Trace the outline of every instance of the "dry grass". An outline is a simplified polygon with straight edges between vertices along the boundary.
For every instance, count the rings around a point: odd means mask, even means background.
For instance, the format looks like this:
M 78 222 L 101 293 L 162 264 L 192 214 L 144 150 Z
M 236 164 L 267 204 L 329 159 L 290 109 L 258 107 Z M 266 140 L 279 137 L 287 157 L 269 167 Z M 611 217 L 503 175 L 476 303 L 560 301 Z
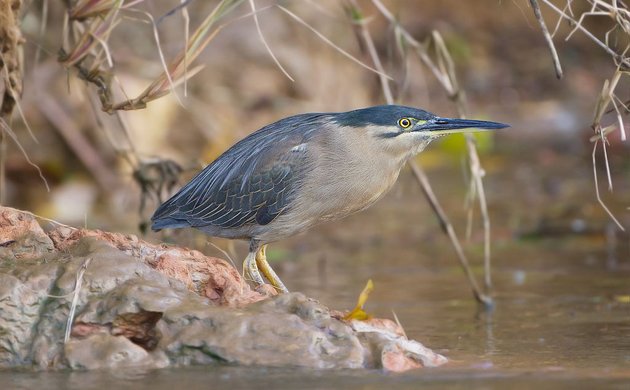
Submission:
M 159 200 L 174 187 L 182 168 L 172 161 L 158 158 L 146 158 L 139 154 L 129 135 L 129 131 L 120 111 L 143 109 L 151 102 L 170 93 L 183 105 L 177 87 L 183 85 L 186 96 L 186 83 L 202 69 L 202 65 L 194 65 L 195 61 L 227 24 L 234 23 L 245 23 L 248 18 L 255 24 L 260 42 L 281 72 L 293 82 L 293 77 L 276 56 L 267 41 L 259 20 L 259 13 L 276 10 L 307 30 L 315 37 L 358 66 L 376 75 L 379 79 L 385 100 L 389 103 L 399 102 L 407 79 L 397 80 L 389 74 L 379 56 L 366 19 L 361 18 L 357 2 L 345 8 L 350 11 L 352 22 L 357 25 L 361 44 L 365 44 L 368 50 L 368 61 L 358 58 L 287 6 L 276 4 L 272 7 L 258 8 L 254 0 L 221 0 L 191 34 L 187 33 L 190 21 L 185 2 L 174 7 L 157 21 L 150 13 L 136 7 L 144 1 L 100 0 L 79 0 L 69 3 L 63 30 L 63 42 L 59 51 L 58 61 L 79 78 L 94 86 L 101 110 L 117 116 L 129 148 L 118 152 L 132 168 L 134 179 L 141 189 L 140 213 L 148 199 Z M 456 106 L 461 117 L 466 116 L 466 100 L 456 75 L 454 62 L 440 33 L 433 30 L 423 44 L 401 26 L 390 10 L 379 0 L 372 0 L 373 4 L 392 29 L 393 45 L 398 49 L 401 66 L 407 68 L 409 53 L 415 53 L 416 57 L 436 79 Z M 131 98 L 117 76 L 115 51 L 110 42 L 113 33 L 122 23 L 149 23 L 153 31 L 154 45 L 162 66 L 162 72 L 137 96 Z M 467 140 L 472 181 L 469 193 L 478 199 L 483 220 L 485 252 L 484 256 L 486 289 L 490 291 L 490 226 L 482 181 L 483 173 L 473 139 L 468 136 Z M 490 303 L 490 298 L 479 289 L 453 227 L 439 204 L 425 176 L 425 180 L 418 180 L 451 241 L 479 302 Z M 169 60 L 163 51 L 158 26 L 164 19 L 181 12 L 184 21 L 185 40 L 179 53 Z M 111 186 L 111 180 L 105 180 L 110 171 L 98 168 L 104 165 L 84 154 L 87 149 L 70 143 L 76 153 L 105 187 Z M 227 20 L 244 3 L 249 6 L 250 13 Z M 412 162 L 415 174 L 425 175 L 417 163 Z M 398 97 L 391 89 L 392 82 L 397 85 Z M 322 9 L 317 3 L 309 2 L 310 6 Z M 124 99 L 116 101 L 116 95 L 122 95 Z M 410 71 L 405 69 L 403 74 L 410 75 Z M 472 210 L 469 214 L 472 221 Z
M 113 0 L 79 0 L 68 2 L 63 38 L 59 46 L 59 62 L 69 70 L 69 74 L 85 81 L 95 109 L 112 114 L 117 120 L 121 137 L 112 136 L 111 146 L 131 169 L 131 175 L 140 189 L 140 213 L 148 200 L 159 201 L 175 186 L 184 169 L 171 160 L 142 155 L 132 139 L 124 111 L 141 109 L 158 99 L 171 93 L 187 109 L 193 104 L 195 97 L 188 97 L 188 83 L 203 67 L 197 63 L 203 51 L 223 55 L 207 48 L 226 28 L 236 25 L 253 25 L 256 29 L 251 39 L 259 45 L 282 74 L 279 78 L 292 81 L 286 89 L 275 89 L 269 94 L 282 95 L 290 103 L 299 103 L 288 91 L 299 94 L 299 84 L 304 78 L 271 39 L 271 31 L 265 31 L 264 17 L 273 16 L 294 30 L 306 31 L 317 43 L 322 42 L 348 64 L 379 83 L 383 100 L 389 103 L 402 102 L 410 82 L 425 77 L 410 66 L 421 64 L 430 78 L 434 79 L 462 118 L 468 114 L 468 103 L 456 70 L 456 63 L 440 31 L 428 31 L 423 35 L 406 29 L 385 1 L 375 0 L 368 2 L 347 2 L 347 17 L 339 16 L 339 10 L 318 1 L 272 3 L 269 7 L 253 0 L 222 0 L 205 16 L 191 19 L 187 9 L 194 3 L 173 1 L 171 9 L 159 18 L 149 11 L 148 2 Z M 624 118 L 628 111 L 628 103 L 619 87 L 628 76 L 628 48 L 619 44 L 629 35 L 628 8 L 620 1 L 587 0 L 591 8 L 579 14 L 573 0 L 560 1 L 530 0 L 531 6 L 554 12 L 559 18 L 550 32 L 540 13 L 536 15 L 554 58 L 554 68 L 557 74 L 562 71 L 553 40 L 557 38 L 560 23 L 569 22 L 573 28 L 564 38 L 570 39 L 577 34 L 583 34 L 610 56 L 615 66 L 611 66 L 611 77 L 603 86 L 593 121 L 594 147 L 601 151 L 607 167 L 607 138 L 615 132 L 625 142 Z M 450 238 L 477 298 L 482 301 L 487 300 L 491 285 L 491 251 L 490 222 L 483 184 L 484 172 L 473 139 L 467 136 L 468 167 L 470 171 L 469 196 L 468 222 L 466 232 L 469 237 L 474 216 L 479 209 L 484 240 L 484 276 L 485 292 L 478 286 L 452 225 L 436 199 L 421 168 L 415 164 L 414 170 L 446 233 Z M 152 47 L 161 65 L 138 93 L 129 94 L 117 67 L 121 59 L 117 58 L 119 41 L 112 39 L 116 29 L 129 25 L 150 26 L 154 37 L 143 43 Z M 112 168 L 102 169 L 107 165 L 102 161 L 90 166 L 92 150 L 70 144 L 71 148 L 103 188 L 113 187 L 107 177 L 117 173 Z M 19 68 L 5 66 L 2 70 L 5 98 L 6 108 L 18 101 L 21 85 L 10 78 Z M 353 23 L 360 46 L 365 48 L 365 53 L 358 53 L 356 47 L 321 26 Z M 173 51 L 173 42 L 159 34 L 161 23 L 179 17 L 184 37 Z M 588 30 L 588 20 L 593 17 L 608 18 L 612 23 L 611 30 L 600 36 Z M 385 45 L 394 52 L 394 61 L 383 57 L 380 36 L 374 39 L 379 23 L 389 25 Z M 199 116 L 206 127 L 221 126 L 239 130 L 245 124 L 219 120 L 217 125 L 203 112 Z M 1 135 L 17 140 L 9 126 L 10 121 L 4 120 Z M 609 113 L 615 113 L 616 125 L 601 124 Z M 58 7 L 45 1 L 42 14 L 48 15 L 48 7 Z M 363 15 L 358 5 L 373 10 L 371 15 Z M 321 19 L 309 18 L 308 10 L 314 10 Z M 100 130 L 108 136 L 112 130 L 101 124 Z M 0 21 L 0 26 L 16 26 L 15 20 L 12 24 Z M 608 186 L 612 191 L 612 179 L 608 172 Z M 169 50 L 163 49 L 163 41 L 170 43 Z M 239 84 L 217 85 L 218 89 Z M 604 206 L 596 186 L 597 198 Z M 15 46 L 19 48 L 19 41 L 12 38 Z M 117 145 L 125 141 L 126 149 Z
M 484 231 L 484 278 L 486 294 L 479 287 L 462 246 L 446 213 L 441 206 L 431 187 L 429 180 L 420 165 L 414 159 L 409 162 L 421 188 L 446 234 L 449 238 L 471 287 L 473 294 L 477 300 L 487 306 L 492 306 L 492 299 L 489 294 L 491 290 L 491 247 L 490 222 L 482 179 L 484 172 L 481 166 L 473 138 L 467 134 L 466 139 L 471 176 L 470 189 L 471 198 L 479 199 Z M 465 96 L 457 80 L 454 62 L 439 31 L 432 31 L 425 44 L 422 44 L 400 25 L 394 16 L 380 0 L 372 0 L 373 4 L 390 24 L 393 32 L 392 37 L 397 43 L 401 66 L 407 68 L 409 64 L 407 54 L 410 50 L 416 53 L 418 58 L 433 74 L 443 87 L 445 92 L 454 102 L 461 117 L 466 117 L 466 108 Z M 386 73 L 375 46 L 368 27 L 368 22 L 357 2 L 353 0 L 346 6 L 347 13 L 358 30 L 357 34 L 366 48 L 369 56 L 379 73 L 379 80 L 385 100 L 389 105 L 400 101 L 400 96 L 395 97 L 390 86 L 391 79 L 384 77 Z M 469 226 L 472 222 L 472 207 L 469 207 Z M 392 81 L 401 85 L 406 81 L 404 79 Z M 406 75 L 411 73 L 406 69 L 402 73 Z M 399 85 L 398 91 L 404 91 Z M 430 47 L 434 49 L 433 53 L 430 52 Z
M 549 0 L 540 0 L 559 16 L 553 33 L 549 34 L 543 20 L 536 0 L 531 0 L 536 17 L 540 21 L 543 33 L 551 50 L 556 72 L 560 69 L 560 63 L 552 39 L 557 33 L 562 22 L 568 22 L 572 28 L 565 38 L 566 42 L 578 31 L 586 36 L 592 42 L 606 52 L 611 58 L 615 66 L 612 70 L 613 74 L 611 78 L 605 81 L 600 95 L 596 104 L 593 122 L 591 126 L 596 135 L 590 139 L 594 144 L 592 158 L 596 199 L 620 230 L 625 231 L 625 228 L 606 205 L 600 195 L 596 165 L 597 161 L 596 154 L 598 143 L 600 143 L 604 160 L 609 191 L 613 191 L 613 186 L 607 150 L 608 138 L 615 131 L 619 132 L 620 139 L 625 143 L 627 139 L 623 117 L 630 112 L 630 102 L 624 102 L 619 95 L 624 93 L 618 87 L 622 78 L 630 78 L 630 9 L 622 0 L 586 0 L 590 7 L 586 10 L 579 10 L 584 4 L 577 4 L 572 0 L 565 0 L 562 9 Z M 585 26 L 585 22 L 592 18 L 610 18 L 610 27 L 601 37 Z M 615 112 L 617 125 L 603 126 L 602 121 L 604 114 Z
M 23 91 L 23 44 L 24 40 L 19 25 L 19 17 L 22 5 L 22 1 L 0 0 L 0 133 L 0 204 L 4 204 L 5 192 L 5 175 L 6 141 L 7 137 L 13 141 L 24 156 L 27 162 L 37 170 L 47 189 L 49 189 L 47 182 L 44 178 L 39 167 L 31 161 L 26 151 L 19 141 L 15 133 L 10 126 L 13 112 L 17 109 L 31 137 L 37 141 L 25 117 L 19 101 Z

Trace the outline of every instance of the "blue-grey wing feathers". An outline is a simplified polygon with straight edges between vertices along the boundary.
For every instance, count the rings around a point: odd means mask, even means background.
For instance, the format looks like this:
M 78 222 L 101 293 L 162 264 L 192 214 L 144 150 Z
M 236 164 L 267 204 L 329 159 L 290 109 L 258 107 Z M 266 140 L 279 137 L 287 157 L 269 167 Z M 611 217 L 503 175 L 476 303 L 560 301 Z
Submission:
M 264 225 L 268 224 L 289 207 L 304 176 L 308 170 L 309 161 L 307 143 L 321 127 L 324 114 L 304 114 L 287 118 L 262 128 L 236 144 L 204 169 L 177 193 L 158 208 L 152 218 L 152 229 L 157 230 L 165 228 L 194 227 L 202 228 L 212 226 L 224 229 L 237 228 L 252 224 Z

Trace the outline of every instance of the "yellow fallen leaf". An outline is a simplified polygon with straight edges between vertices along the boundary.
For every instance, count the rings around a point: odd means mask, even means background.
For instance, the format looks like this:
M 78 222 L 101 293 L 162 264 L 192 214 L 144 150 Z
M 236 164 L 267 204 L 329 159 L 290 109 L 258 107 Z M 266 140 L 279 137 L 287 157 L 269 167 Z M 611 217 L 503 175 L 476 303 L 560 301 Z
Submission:
M 366 284 L 366 285 L 360 294 L 358 299 L 357 304 L 354 309 L 345 316 L 344 317 L 345 320 L 350 320 L 354 319 L 356 320 L 363 321 L 371 318 L 372 316 L 364 311 L 363 308 L 367 300 L 370 293 L 373 289 L 373 283 L 371 279 L 369 279 Z

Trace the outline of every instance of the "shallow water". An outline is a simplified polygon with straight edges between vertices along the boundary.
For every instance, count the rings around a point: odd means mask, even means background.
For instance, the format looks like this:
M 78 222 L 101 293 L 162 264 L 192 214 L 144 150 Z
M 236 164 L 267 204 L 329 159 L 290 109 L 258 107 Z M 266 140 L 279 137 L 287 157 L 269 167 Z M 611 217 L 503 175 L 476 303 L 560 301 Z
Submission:
M 528 188 L 536 188 L 533 199 L 524 191 L 518 173 L 499 171 L 487 178 L 493 226 L 493 277 L 495 306 L 489 311 L 476 304 L 451 248 L 410 176 L 406 174 L 395 191 L 373 208 L 339 223 L 319 227 L 307 236 L 297 237 L 269 248 L 268 255 L 290 290 L 303 292 L 338 310 L 351 309 L 367 279 L 373 279 L 375 286 L 366 306 L 367 311 L 378 316 L 392 318 L 394 311 L 410 337 L 447 356 L 451 361 L 443 367 L 391 375 L 378 371 L 320 371 L 219 365 L 155 371 L 77 372 L 34 373 L 27 371 L 0 371 L 1 388 L 147 388 L 156 389 L 225 387 L 236 388 L 324 388 L 380 389 L 386 386 L 398 389 L 425 387 L 467 388 L 473 385 L 488 388 L 603 388 L 630 388 L 630 260 L 627 235 L 605 233 L 610 222 L 594 204 L 587 164 L 578 163 L 572 171 L 559 166 L 556 176 L 553 169 L 538 179 L 545 184 L 527 181 Z M 457 172 L 431 174 L 437 194 L 450 194 L 443 201 L 459 232 L 465 224 L 465 213 L 461 206 L 464 190 Z M 480 276 L 479 260 L 482 252 L 478 232 L 465 247 Z M 567 177 L 566 172 L 575 172 L 574 177 Z
M 592 389 L 596 388 L 627 389 L 628 383 L 627 378 L 613 377 L 595 377 L 565 373 L 549 372 L 523 372 L 476 370 L 466 370 L 447 368 L 435 369 L 395 375 L 376 372 L 340 371 L 317 371 L 297 369 L 273 369 L 257 367 L 247 367 L 216 366 L 212 367 L 192 367 L 180 369 L 168 369 L 144 372 L 136 370 L 129 370 L 85 372 L 30 373 L 24 372 L 0 373 L 4 389 L 31 389 L 35 388 L 56 389 L 182 389 L 218 388 L 245 389 L 249 388 L 268 389 L 381 389 L 385 387 L 398 389 L 437 388 L 468 389 L 472 387 L 479 388 L 508 388 L 512 389 L 551 388 Z

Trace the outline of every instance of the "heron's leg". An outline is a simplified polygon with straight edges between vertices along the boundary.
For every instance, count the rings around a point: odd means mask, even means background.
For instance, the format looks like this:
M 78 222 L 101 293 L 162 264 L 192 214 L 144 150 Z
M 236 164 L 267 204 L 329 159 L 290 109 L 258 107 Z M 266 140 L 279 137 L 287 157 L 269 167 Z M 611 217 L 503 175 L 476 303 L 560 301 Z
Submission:
M 258 250 L 256 254 L 256 261 L 258 268 L 262 273 L 277 290 L 284 293 L 288 293 L 288 290 L 272 268 L 267 261 L 266 256 L 266 244 L 261 246 Z
M 259 249 L 259 243 L 253 240 L 250 243 L 249 253 L 243 263 L 243 273 L 245 278 L 252 281 L 257 285 L 261 285 L 265 283 L 262 278 L 258 269 L 257 262 L 257 253 Z

